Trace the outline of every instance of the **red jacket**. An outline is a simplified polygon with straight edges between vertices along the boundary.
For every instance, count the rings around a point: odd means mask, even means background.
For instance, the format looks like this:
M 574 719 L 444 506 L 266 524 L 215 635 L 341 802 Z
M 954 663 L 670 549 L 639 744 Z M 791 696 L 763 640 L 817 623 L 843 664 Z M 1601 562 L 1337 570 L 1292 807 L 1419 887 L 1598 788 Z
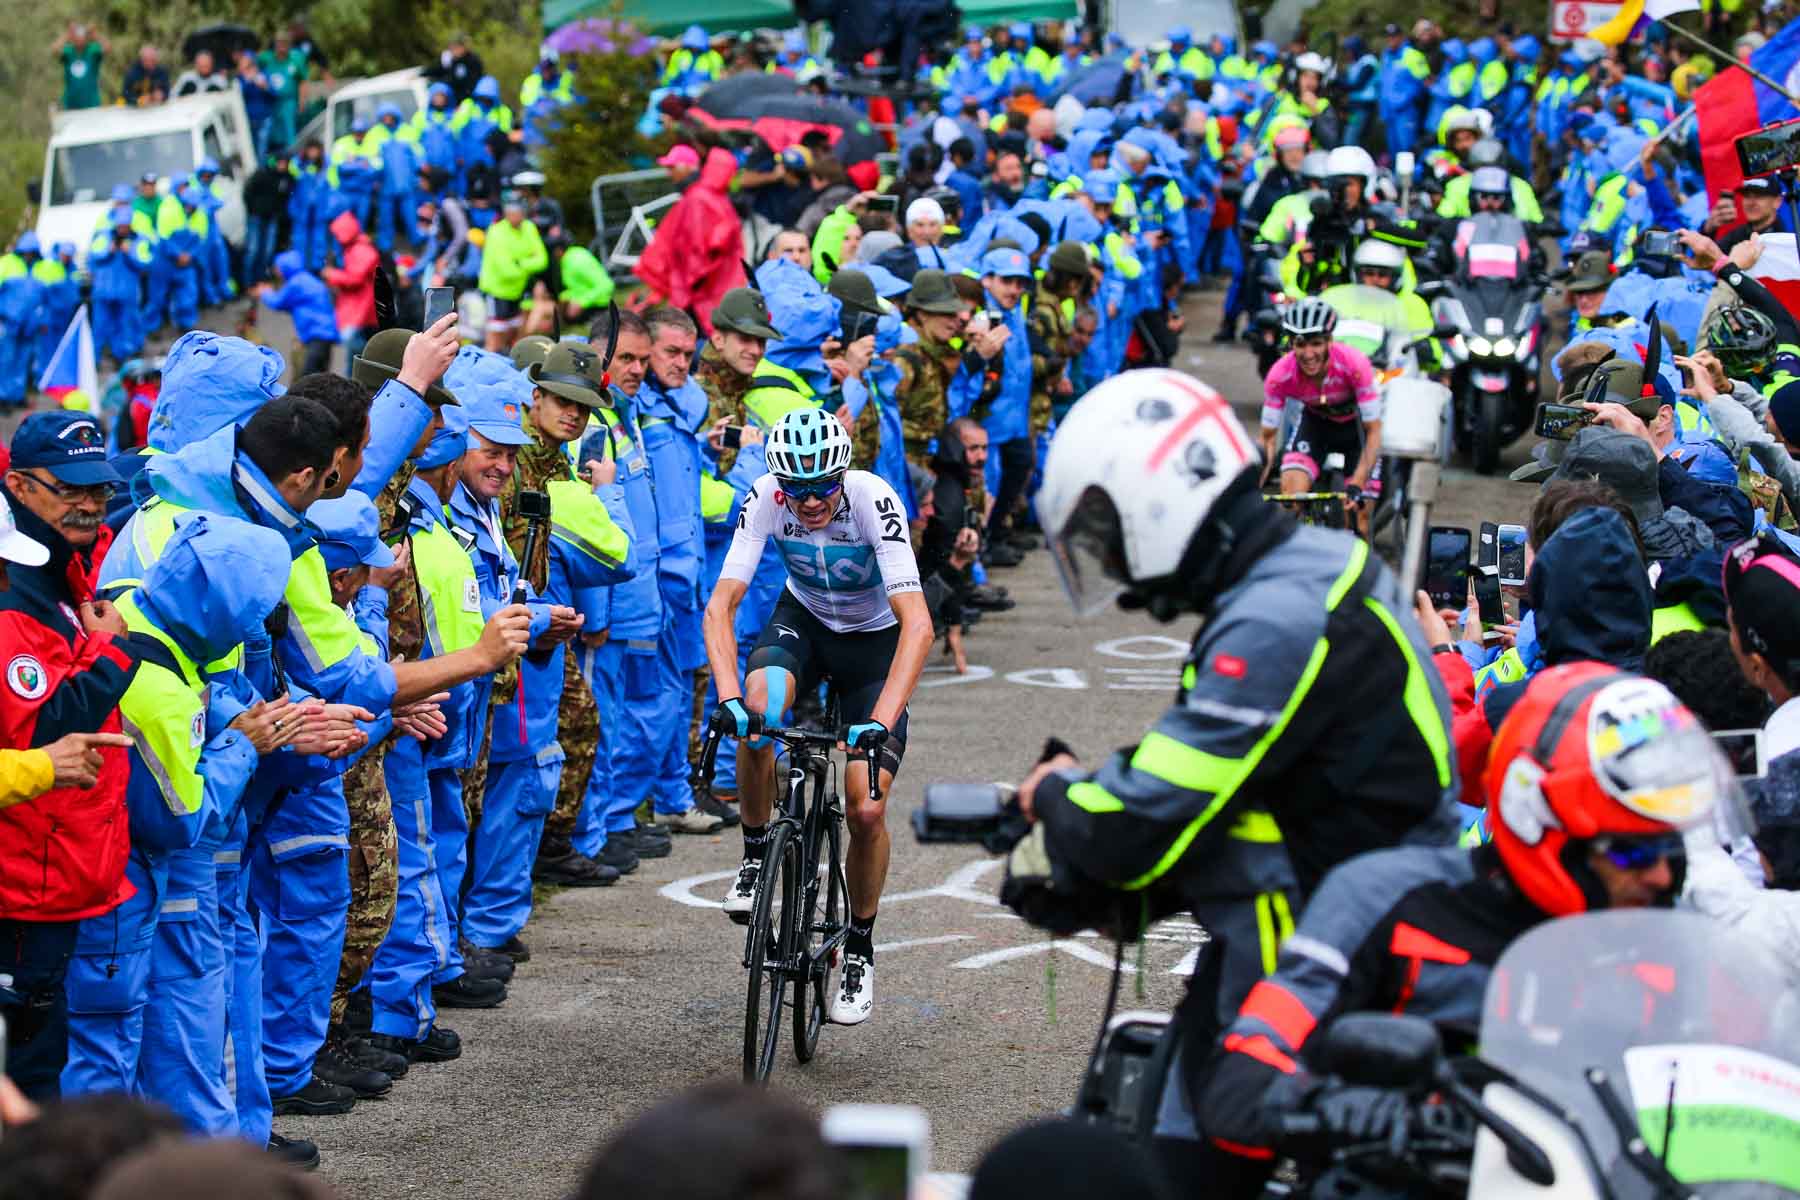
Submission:
M 712 333 L 710 314 L 728 290 L 745 285 L 741 223 L 727 191 L 737 163 L 733 154 L 717 146 L 708 152 L 699 176 L 675 204 L 656 229 L 637 266 L 637 274 L 655 297 L 694 314 L 707 337 Z
M 57 533 L 15 502 L 12 508 L 22 531 L 52 547 L 51 562 L 36 568 L 8 564 L 9 588 L 0 595 L 0 745 L 12 748 L 40 747 L 70 732 L 122 732 L 117 706 L 138 667 L 128 642 L 81 631 L 74 607 L 91 570 Z M 0 811 L 0 919 L 47 921 L 72 920 L 107 912 L 134 894 L 124 872 L 130 845 L 125 795 L 129 751 L 111 747 L 100 750 L 103 762 L 95 788 L 60 788 Z
M 1462 791 L 1461 802 L 1474 807 L 1485 807 L 1485 774 L 1494 732 L 1484 706 L 1476 701 L 1473 670 L 1460 652 L 1452 650 L 1435 653 L 1432 661 L 1443 680 L 1449 695 L 1452 716 L 1451 729 Z
M 379 253 L 364 233 L 354 214 L 346 211 L 333 220 L 327 228 L 343 248 L 343 268 L 324 268 L 322 277 L 335 293 L 335 316 L 340 330 L 373 328 L 377 322 L 375 311 L 374 280 L 379 264 Z

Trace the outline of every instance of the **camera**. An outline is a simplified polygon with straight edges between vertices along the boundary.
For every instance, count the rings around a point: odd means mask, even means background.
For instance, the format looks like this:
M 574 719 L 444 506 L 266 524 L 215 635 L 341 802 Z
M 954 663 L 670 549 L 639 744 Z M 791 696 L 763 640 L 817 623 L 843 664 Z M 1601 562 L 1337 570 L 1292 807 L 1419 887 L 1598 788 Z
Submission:
M 1661 230 L 1651 230 L 1642 235 L 1640 255 L 1650 257 L 1680 257 L 1681 249 L 1678 237 L 1674 232 Z
M 722 430 L 722 447 L 728 449 L 736 449 L 741 447 L 743 426 L 729 425 Z
M 523 490 L 517 496 L 517 515 L 528 521 L 548 521 L 551 516 L 551 503 L 549 495 L 543 491 Z
M 1594 414 L 1580 405 L 1574 405 L 1545 402 L 1538 404 L 1534 424 L 1534 431 L 1539 437 L 1566 441 L 1572 439 L 1579 430 L 1593 422 Z
M 841 319 L 843 334 L 842 341 L 846 347 L 851 343 L 874 335 L 880 319 L 879 315 L 859 309 L 846 309 Z

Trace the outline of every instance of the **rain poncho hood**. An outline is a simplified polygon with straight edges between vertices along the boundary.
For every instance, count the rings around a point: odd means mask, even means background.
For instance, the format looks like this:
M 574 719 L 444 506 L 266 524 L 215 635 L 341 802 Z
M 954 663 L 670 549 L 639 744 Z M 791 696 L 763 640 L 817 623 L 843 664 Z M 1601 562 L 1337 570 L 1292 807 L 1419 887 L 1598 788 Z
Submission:
M 1611 509 L 1586 509 L 1569 518 L 1536 554 L 1527 582 L 1544 659 L 1549 666 L 1584 660 L 1602 661 L 1626 670 L 1639 670 L 1649 645 L 1652 597 L 1648 576 L 1625 518 Z
M 148 426 L 147 443 L 154 450 L 173 451 L 203 439 L 226 426 L 241 426 L 267 401 L 286 393 L 281 378 L 286 368 L 281 356 L 271 348 L 254 346 L 245 339 L 192 330 L 182 335 L 166 355 L 160 392 Z
M 204 664 L 216 660 L 254 635 L 281 598 L 288 581 L 290 557 L 288 546 L 276 531 L 213 513 L 194 513 L 181 517 L 161 556 L 146 569 L 142 585 L 133 596 L 135 604 L 195 662 Z

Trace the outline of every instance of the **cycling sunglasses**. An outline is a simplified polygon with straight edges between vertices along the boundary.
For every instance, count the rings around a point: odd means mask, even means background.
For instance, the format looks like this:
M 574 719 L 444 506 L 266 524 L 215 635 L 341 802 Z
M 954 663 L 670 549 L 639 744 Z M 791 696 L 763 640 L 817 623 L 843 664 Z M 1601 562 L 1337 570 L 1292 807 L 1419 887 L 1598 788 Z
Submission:
M 809 481 L 777 480 L 782 492 L 796 500 L 825 500 L 837 494 L 842 486 L 842 475 L 830 479 Z
M 1678 833 L 1660 836 L 1635 838 L 1621 837 L 1595 839 L 1593 844 L 1595 849 L 1605 856 L 1614 866 L 1622 870 L 1647 870 L 1666 860 L 1677 860 L 1685 857 L 1685 842 Z

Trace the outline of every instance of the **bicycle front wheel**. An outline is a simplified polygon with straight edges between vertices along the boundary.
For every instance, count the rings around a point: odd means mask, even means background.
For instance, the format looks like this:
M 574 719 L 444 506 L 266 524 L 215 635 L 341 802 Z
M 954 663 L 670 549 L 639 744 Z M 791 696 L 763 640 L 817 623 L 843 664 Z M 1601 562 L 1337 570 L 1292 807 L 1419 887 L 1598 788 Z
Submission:
M 778 1045 L 784 995 L 795 940 L 791 928 L 802 907 L 797 895 L 800 849 L 793 826 L 780 820 L 772 827 L 752 909 L 746 954 L 748 973 L 744 1034 L 743 1073 L 746 1082 L 765 1081 L 771 1072 Z
M 807 920 L 801 929 L 799 952 L 806 969 L 794 979 L 793 1022 L 794 1052 L 799 1063 L 810 1062 L 815 1054 L 820 1031 L 826 1017 L 835 970 L 842 956 L 842 941 L 832 944 L 844 926 L 849 911 L 846 880 L 843 871 L 841 849 L 841 827 L 835 815 L 822 813 L 811 854 L 813 877 L 805 891 Z

